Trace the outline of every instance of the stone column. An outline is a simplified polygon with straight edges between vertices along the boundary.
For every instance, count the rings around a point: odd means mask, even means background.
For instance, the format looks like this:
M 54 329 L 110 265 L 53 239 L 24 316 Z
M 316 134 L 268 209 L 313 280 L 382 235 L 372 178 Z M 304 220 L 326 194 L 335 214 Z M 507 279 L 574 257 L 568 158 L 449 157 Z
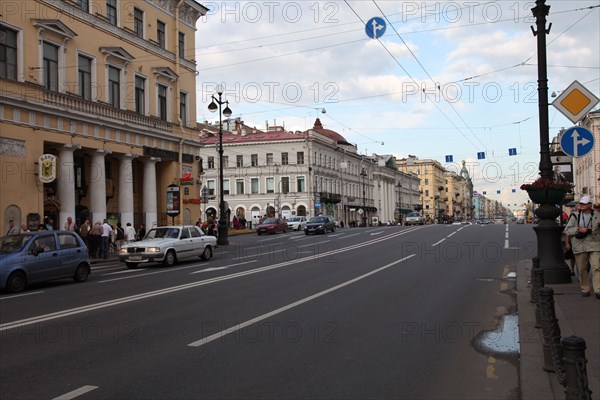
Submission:
M 120 157 L 119 174 L 119 195 L 118 199 L 119 203 L 120 221 L 124 228 L 128 222 L 134 225 L 134 207 L 133 184 L 133 176 L 132 161 L 136 156 L 132 154 L 125 154 Z
M 143 210 L 145 214 L 145 224 L 146 230 L 150 229 L 158 224 L 157 205 L 157 196 L 156 173 L 156 163 L 161 161 L 160 158 L 151 157 L 153 158 L 144 159 L 143 193 Z
M 59 149 L 58 162 L 59 166 L 57 186 L 58 198 L 60 202 L 60 208 L 58 226 L 59 229 L 63 229 L 68 217 L 71 216 L 74 222 L 76 220 L 75 211 L 75 176 L 73 152 L 81 147 L 78 145 L 66 144 Z
M 108 150 L 98 149 L 93 153 L 90 168 L 90 213 L 91 211 L 93 221 L 89 221 L 93 224 L 97 221 L 102 221 L 107 218 L 106 180 L 105 167 L 105 156 L 112 153 Z

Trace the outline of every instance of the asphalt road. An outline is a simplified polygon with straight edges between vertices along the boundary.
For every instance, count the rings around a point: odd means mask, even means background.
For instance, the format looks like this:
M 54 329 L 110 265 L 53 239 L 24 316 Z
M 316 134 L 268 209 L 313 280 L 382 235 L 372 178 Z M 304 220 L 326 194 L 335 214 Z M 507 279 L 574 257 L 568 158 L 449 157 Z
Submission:
M 296 232 L 267 236 L 247 235 L 230 237 L 230 246 L 218 248 L 213 260 L 183 263 L 168 269 L 153 264 L 134 271 L 116 263 L 94 267 L 89 280 L 83 284 L 61 281 L 36 286 L 19 295 L 0 295 L 0 398 L 5 399 L 200 399 L 246 399 L 250 398 L 341 399 L 389 398 L 400 399 L 519 399 L 518 335 L 515 310 L 515 262 L 535 254 L 535 237 L 530 225 L 510 225 L 353 228 L 315 236 Z

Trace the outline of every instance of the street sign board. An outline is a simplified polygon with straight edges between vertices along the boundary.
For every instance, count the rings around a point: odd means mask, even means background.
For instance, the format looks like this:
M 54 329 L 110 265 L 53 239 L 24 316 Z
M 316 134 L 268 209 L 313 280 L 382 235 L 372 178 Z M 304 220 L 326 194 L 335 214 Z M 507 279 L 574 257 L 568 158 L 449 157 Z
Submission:
M 577 81 L 575 81 L 557 97 L 552 104 L 556 108 L 567 118 L 573 123 L 576 123 L 600 101 L 596 96 Z
M 386 23 L 382 18 L 378 17 L 373 17 L 366 23 L 365 27 L 365 31 L 368 37 L 373 39 L 377 39 L 382 36 L 385 32 L 386 28 Z
M 321 207 L 321 203 L 316 201 L 315 200 L 314 206 L 317 207 Z
M 560 139 L 560 144 L 564 153 L 573 157 L 581 157 L 589 153 L 594 148 L 594 135 L 588 130 L 579 126 L 575 126 L 565 130 Z
M 172 217 L 177 217 L 180 213 L 180 186 L 172 184 L 167 187 L 167 198 L 166 196 L 167 204 L 167 214 Z

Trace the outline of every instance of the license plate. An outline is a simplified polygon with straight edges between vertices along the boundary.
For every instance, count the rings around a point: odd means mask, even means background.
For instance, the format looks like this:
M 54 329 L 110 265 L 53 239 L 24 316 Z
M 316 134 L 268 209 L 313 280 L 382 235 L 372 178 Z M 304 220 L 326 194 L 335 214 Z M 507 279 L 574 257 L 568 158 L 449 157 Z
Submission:
M 141 261 L 142 259 L 142 257 L 140 256 L 130 256 L 129 258 L 128 256 L 128 261 Z

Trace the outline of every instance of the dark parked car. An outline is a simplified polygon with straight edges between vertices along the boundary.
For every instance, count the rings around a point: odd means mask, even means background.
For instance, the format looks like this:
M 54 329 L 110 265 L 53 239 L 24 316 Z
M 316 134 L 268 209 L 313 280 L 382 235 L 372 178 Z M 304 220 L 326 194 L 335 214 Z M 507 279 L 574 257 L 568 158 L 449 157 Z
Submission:
M 91 272 L 90 263 L 87 247 L 78 235 L 70 231 L 40 231 L 0 237 L 0 289 L 6 290 L 13 293 L 23 291 L 28 284 L 66 278 L 71 278 L 78 282 L 82 282 L 86 280 Z
M 262 223 L 257 226 L 256 230 L 258 235 L 260 235 L 264 233 L 269 234 L 275 234 L 278 232 L 286 232 L 288 228 L 288 223 L 278 218 L 266 218 Z
M 328 231 L 335 232 L 336 227 L 335 222 L 332 217 L 324 216 L 318 216 L 310 219 L 306 225 L 304 229 L 305 234 L 308 235 L 311 233 L 325 233 Z

